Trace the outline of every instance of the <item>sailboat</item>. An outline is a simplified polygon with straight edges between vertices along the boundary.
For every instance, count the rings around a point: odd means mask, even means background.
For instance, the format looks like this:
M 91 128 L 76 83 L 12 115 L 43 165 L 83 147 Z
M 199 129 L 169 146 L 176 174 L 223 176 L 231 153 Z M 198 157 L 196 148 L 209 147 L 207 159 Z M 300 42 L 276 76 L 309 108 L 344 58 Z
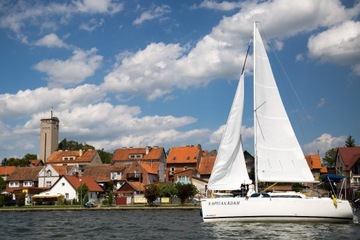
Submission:
M 201 200 L 201 213 L 204 222 L 227 221 L 281 221 L 285 222 L 294 221 L 329 222 L 352 222 L 354 215 L 350 204 L 347 200 L 339 199 L 335 197 L 309 197 L 299 192 L 263 193 L 259 192 L 258 186 L 259 182 L 266 182 L 307 183 L 316 182 L 310 170 L 283 105 L 275 80 L 262 38 L 259 31 L 259 23 L 255 22 L 253 35 L 254 81 L 254 119 L 255 183 L 250 179 L 245 162 L 241 140 L 241 129 L 244 104 L 244 67 L 241 75 L 218 151 L 217 157 L 207 187 L 207 196 Z

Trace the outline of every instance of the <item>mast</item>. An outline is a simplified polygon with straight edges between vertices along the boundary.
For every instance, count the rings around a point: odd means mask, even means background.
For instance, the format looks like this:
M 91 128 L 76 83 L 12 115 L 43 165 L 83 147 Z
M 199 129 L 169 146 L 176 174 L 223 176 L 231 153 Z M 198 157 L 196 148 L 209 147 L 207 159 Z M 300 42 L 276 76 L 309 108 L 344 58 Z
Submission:
M 257 23 L 258 22 L 254 21 L 253 36 L 253 92 L 254 118 L 254 170 L 255 192 L 258 192 L 258 165 L 257 146 L 257 128 L 256 109 L 257 108 L 255 105 L 256 103 L 255 98 L 256 100 L 255 78 L 256 80 L 256 59 L 255 61 L 256 55 L 256 48 L 255 43 L 256 45 L 255 33 L 257 25 Z

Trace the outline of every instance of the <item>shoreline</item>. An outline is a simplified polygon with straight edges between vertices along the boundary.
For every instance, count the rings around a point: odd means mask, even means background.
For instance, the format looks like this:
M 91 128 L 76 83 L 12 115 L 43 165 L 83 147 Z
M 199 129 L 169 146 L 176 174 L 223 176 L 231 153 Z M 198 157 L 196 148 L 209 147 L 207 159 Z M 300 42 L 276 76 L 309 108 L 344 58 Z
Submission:
M 151 206 L 138 206 L 134 205 L 136 206 L 105 206 L 89 208 L 77 206 L 78 207 L 50 207 L 36 206 L 14 207 L 0 207 L 0 212 L 22 212 L 35 211 L 33 212 L 40 211 L 109 211 L 113 210 L 117 211 L 136 210 L 199 210 L 202 208 L 201 207 L 197 205 L 184 206 L 178 205 L 180 206 L 157 206 L 159 205 Z

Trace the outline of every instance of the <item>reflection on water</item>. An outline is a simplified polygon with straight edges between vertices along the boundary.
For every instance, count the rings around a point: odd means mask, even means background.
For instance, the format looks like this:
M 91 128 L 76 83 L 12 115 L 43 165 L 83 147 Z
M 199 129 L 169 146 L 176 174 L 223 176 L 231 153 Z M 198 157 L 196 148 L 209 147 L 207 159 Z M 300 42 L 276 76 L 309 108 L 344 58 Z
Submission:
M 283 223 L 245 223 L 233 222 L 203 223 L 198 210 L 127 210 L 93 211 L 89 211 L 66 211 L 44 212 L 0 212 L 1 217 L 0 226 L 0 239 L 121 239 L 240 239 L 356 239 L 360 238 L 360 224 L 327 224 Z
M 220 223 L 203 224 L 202 228 L 207 231 L 212 232 L 211 237 L 214 239 L 285 239 L 287 240 L 292 239 L 360 239 L 360 226 L 356 224 L 316 224 L 308 223 L 250 223 L 228 222 L 222 222 Z

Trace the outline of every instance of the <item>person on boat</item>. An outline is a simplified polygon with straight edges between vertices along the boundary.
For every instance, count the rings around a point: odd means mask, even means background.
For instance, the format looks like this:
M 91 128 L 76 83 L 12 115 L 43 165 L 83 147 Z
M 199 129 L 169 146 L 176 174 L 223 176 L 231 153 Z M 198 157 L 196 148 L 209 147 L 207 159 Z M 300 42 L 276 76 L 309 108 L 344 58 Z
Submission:
M 248 190 L 246 196 L 246 198 L 248 198 L 253 194 L 255 193 L 254 186 L 254 184 L 250 184 L 249 186 L 248 184 Z

